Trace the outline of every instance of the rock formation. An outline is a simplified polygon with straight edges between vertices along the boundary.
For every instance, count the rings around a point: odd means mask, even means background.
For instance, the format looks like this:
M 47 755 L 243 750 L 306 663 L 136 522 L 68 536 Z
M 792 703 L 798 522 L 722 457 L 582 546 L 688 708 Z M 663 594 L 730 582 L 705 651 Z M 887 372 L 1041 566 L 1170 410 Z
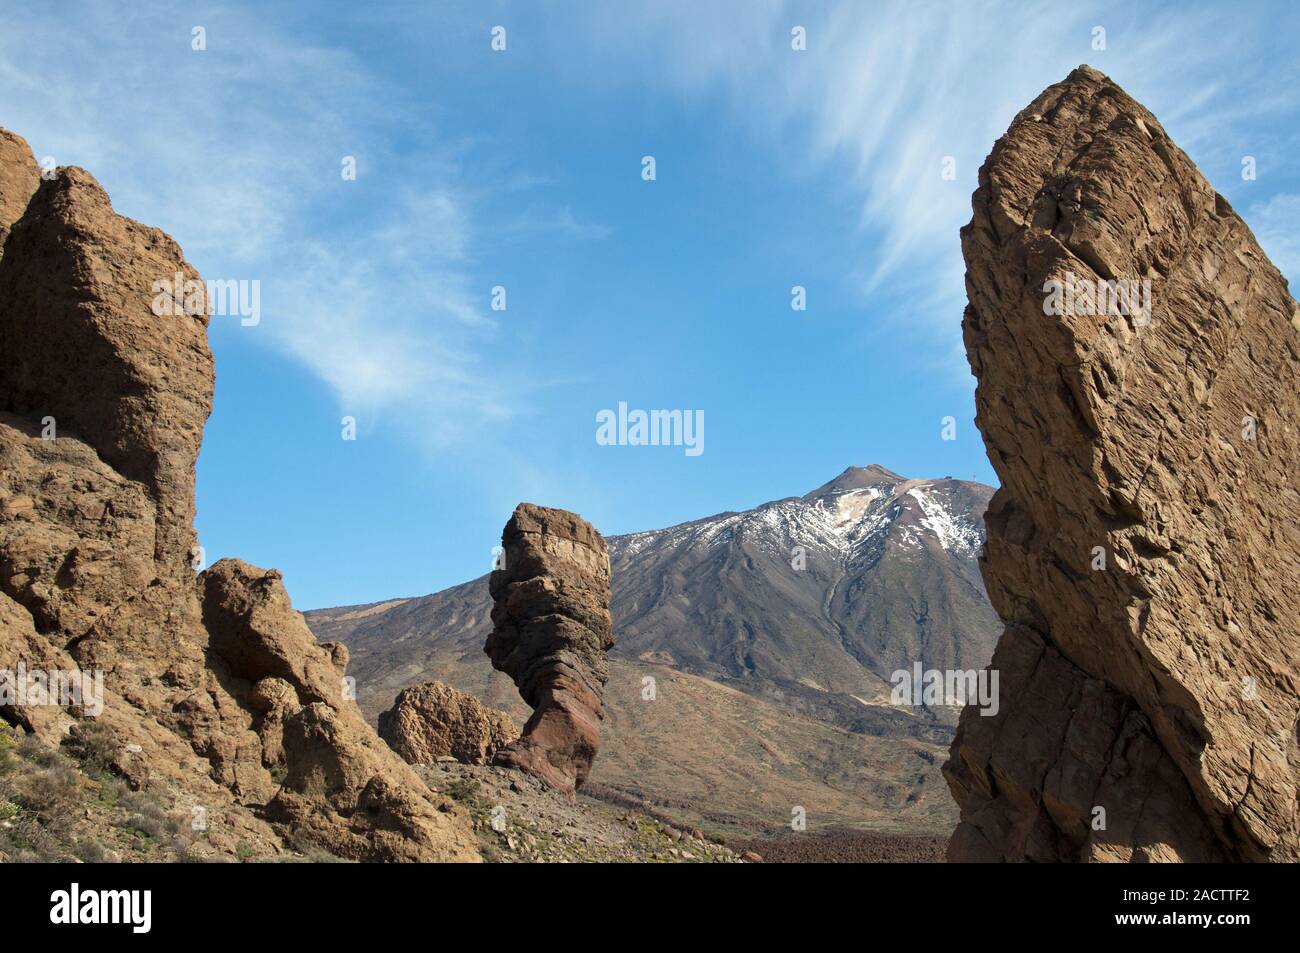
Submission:
M 558 791 L 573 792 L 585 782 L 599 747 L 603 689 L 608 677 L 607 653 L 613 644 L 610 598 L 610 565 L 605 541 L 592 526 L 571 512 L 520 503 L 504 530 L 502 539 L 504 566 L 491 573 L 488 586 L 495 603 L 491 614 L 494 627 L 483 646 L 494 667 L 512 677 L 523 699 L 535 709 L 520 738 L 497 753 L 493 763 L 533 774 Z
M 498 750 L 519 737 L 519 731 L 506 713 L 486 707 L 474 696 L 438 682 L 428 682 L 401 690 L 391 709 L 380 714 L 378 721 L 379 736 L 409 764 L 430 764 L 448 756 L 463 764 L 488 765 Z
M 43 178 L 22 139 L 0 130 L 0 582 L 0 670 L 102 672 L 105 696 L 99 719 L 119 745 L 112 768 L 134 786 L 154 789 L 187 816 L 202 808 L 208 842 L 217 852 L 279 852 L 286 843 L 311 843 L 344 857 L 381 860 L 478 859 L 467 819 L 449 802 L 438 799 L 365 723 L 345 687 L 346 651 L 316 642 L 274 573 L 226 559 L 195 577 L 194 466 L 211 403 L 214 377 L 203 285 L 175 242 L 160 232 L 115 214 L 103 189 L 83 169 L 65 168 Z M 0 707 L 3 718 L 55 745 L 91 714 L 86 707 L 15 705 Z M 157 283 L 179 277 L 193 284 L 181 313 L 156 308 Z
M 945 773 L 963 814 L 949 847 L 950 860 L 1295 860 L 1300 853 L 1297 826 L 1300 605 L 1300 499 L 1295 474 L 1300 457 L 1300 310 L 1245 224 L 1148 112 L 1103 75 L 1082 66 L 1019 113 L 980 171 L 972 223 L 962 231 L 969 300 L 963 331 L 977 387 L 977 421 L 1001 483 L 986 515 L 987 553 L 982 571 L 992 603 L 1007 625 L 991 662 L 1001 675 L 1001 710 L 993 718 L 965 709 Z

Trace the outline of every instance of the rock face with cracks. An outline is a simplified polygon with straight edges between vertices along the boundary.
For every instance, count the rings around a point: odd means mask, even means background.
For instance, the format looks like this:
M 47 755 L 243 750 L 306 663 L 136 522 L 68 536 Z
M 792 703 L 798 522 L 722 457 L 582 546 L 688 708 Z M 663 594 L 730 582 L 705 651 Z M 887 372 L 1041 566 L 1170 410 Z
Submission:
M 409 764 L 429 764 L 451 757 L 463 764 L 485 765 L 490 763 L 496 752 L 519 737 L 519 732 L 507 713 L 486 707 L 474 696 L 438 682 L 430 682 L 406 688 L 399 693 L 392 707 L 378 716 L 379 736 Z
M 489 579 L 494 627 L 484 647 L 494 667 L 510 676 L 533 711 L 520 738 L 497 753 L 493 763 L 533 774 L 558 791 L 573 792 L 586 781 L 599 746 L 603 690 L 608 677 L 607 652 L 613 645 L 610 599 L 610 565 L 605 541 L 591 525 L 571 512 L 525 504 L 518 506 L 502 535 L 504 567 L 493 572 Z
M 212 398 L 214 376 L 203 285 L 175 242 L 161 232 L 115 214 L 105 192 L 84 170 L 66 167 L 43 179 L 24 140 L 0 130 L 0 671 L 79 672 L 102 677 L 102 704 L 0 704 L 0 718 L 56 746 L 95 719 L 111 739 L 110 769 L 135 787 L 153 792 L 188 820 L 198 807 L 207 824 L 202 839 L 210 853 L 272 855 L 303 844 L 349 858 L 380 860 L 478 860 L 468 818 L 451 802 L 438 798 L 365 724 L 345 684 L 346 651 L 317 642 L 291 604 L 277 573 L 227 559 L 195 576 L 194 468 Z M 190 283 L 180 312 L 158 307 L 159 283 L 177 281 Z
M 1300 623 L 1300 493 L 1294 476 L 1300 459 L 1300 310 L 1245 224 L 1148 112 L 1100 72 L 1082 66 L 1019 113 L 980 171 L 972 222 L 962 232 L 969 302 L 962 328 L 977 386 L 977 421 L 1001 484 L 989 507 L 983 573 L 990 599 L 1007 625 L 990 664 L 1001 674 L 1001 710 L 991 718 L 966 708 L 944 773 L 962 810 L 949 860 L 1294 861 L 1300 853 L 1297 810 Z

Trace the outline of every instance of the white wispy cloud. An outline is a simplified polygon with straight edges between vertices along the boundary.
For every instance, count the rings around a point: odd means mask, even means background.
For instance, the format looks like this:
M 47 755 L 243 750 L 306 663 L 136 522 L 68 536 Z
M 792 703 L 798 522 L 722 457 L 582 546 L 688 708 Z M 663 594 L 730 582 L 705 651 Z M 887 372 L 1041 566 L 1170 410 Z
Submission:
M 49 9 L 38 5 L 6 11 L 7 26 L 0 38 L 0 83 L 10 92 L 0 122 L 28 138 L 38 156 L 87 167 L 106 186 L 118 211 L 169 231 L 207 279 L 257 279 L 262 285 L 262 322 L 236 331 L 290 354 L 330 385 L 342 410 L 376 426 L 398 427 L 428 449 L 442 448 L 511 415 L 520 396 L 509 375 L 485 373 L 482 355 L 496 333 L 486 287 L 476 286 L 477 204 L 490 185 L 467 181 L 461 158 L 463 144 L 428 124 L 434 103 L 411 104 L 356 56 L 344 50 L 316 46 L 255 10 L 225 7 L 192 13 L 163 2 L 113 6 L 80 2 Z M 357 159 L 358 181 L 345 182 L 340 172 L 346 154 Z M 205 28 L 207 51 L 191 50 L 191 28 Z M 419 143 L 418 155 L 395 156 L 397 140 Z
M 603 239 L 613 235 L 613 229 L 605 225 L 580 220 L 572 208 L 566 205 L 555 207 L 531 205 L 524 209 L 515 217 L 492 230 L 493 236 L 499 238 L 513 238 L 555 235 L 577 240 Z
M 1300 281 L 1300 193 L 1278 193 L 1267 201 L 1251 206 L 1245 216 L 1262 248 L 1281 272 L 1293 285 Z
M 1246 19 L 1206 7 L 1163 9 L 1158 18 L 1129 4 L 991 3 L 754 3 L 655 0 L 634 6 L 621 3 L 585 25 L 595 49 L 605 50 L 627 81 L 669 87 L 697 109 L 719 102 L 794 168 L 860 207 L 860 234 L 844 237 L 862 249 L 862 265 L 852 277 L 864 295 L 903 304 L 889 329 L 911 334 L 920 352 L 936 352 L 965 378 L 965 364 L 958 325 L 965 294 L 957 229 L 967 221 L 978 167 L 1015 114 L 1044 89 L 1084 62 L 1104 71 L 1155 111 L 1182 146 L 1209 166 L 1236 169 L 1244 145 L 1233 131 L 1262 118 L 1295 112 L 1291 76 L 1247 57 Z M 791 29 L 806 29 L 807 51 L 791 50 Z M 946 182 L 939 173 L 945 156 L 955 159 L 957 179 Z M 1104 28 L 1105 50 L 1093 49 L 1094 27 Z
M 496 159 L 467 170 L 465 141 L 431 125 L 436 103 L 416 103 L 347 49 L 317 45 L 253 7 L 203 7 L 199 14 L 160 0 L 122 6 L 88 2 L 14 7 L 0 36 L 0 85 L 7 93 L 0 122 L 29 138 L 39 155 L 86 166 L 106 185 L 119 211 L 168 230 L 207 277 L 261 279 L 264 317 L 258 328 L 239 329 L 292 355 L 332 387 L 343 412 L 385 421 L 439 447 L 521 412 L 531 383 L 486 359 L 500 337 L 478 269 L 486 247 L 522 238 L 601 239 L 612 232 L 569 207 L 526 197 L 546 180 Z M 553 44 L 551 60 L 533 60 L 541 78 L 574 70 L 577 82 L 633 85 L 681 100 L 683 109 L 720 110 L 791 166 L 805 187 L 823 189 L 858 208 L 859 231 L 843 239 L 861 252 L 850 282 L 889 315 L 887 331 L 909 335 L 917 361 L 935 361 L 966 374 L 958 326 L 965 290 L 956 230 L 967 221 L 977 167 L 1018 109 L 1081 61 L 1103 69 L 1154 110 L 1183 146 L 1206 166 L 1235 170 L 1242 152 L 1262 150 L 1269 117 L 1294 114 L 1294 73 L 1267 61 L 1243 63 L 1246 20 L 1205 7 L 1165 10 L 1157 19 L 1124 3 L 1066 7 L 1058 3 L 818 3 L 629 1 L 548 8 L 545 28 L 522 32 L 535 47 Z M 1290 199 L 1250 204 L 1247 216 L 1282 269 L 1295 273 Z M 511 216 L 489 220 L 478 213 L 493 191 L 513 193 Z M 361 178 L 342 183 L 340 159 L 355 154 Z M 191 26 L 207 29 L 207 52 L 190 50 Z M 790 50 L 790 29 L 806 27 L 808 51 Z M 1105 51 L 1090 48 L 1095 25 L 1108 31 Z M 956 160 L 955 182 L 939 174 L 945 155 Z

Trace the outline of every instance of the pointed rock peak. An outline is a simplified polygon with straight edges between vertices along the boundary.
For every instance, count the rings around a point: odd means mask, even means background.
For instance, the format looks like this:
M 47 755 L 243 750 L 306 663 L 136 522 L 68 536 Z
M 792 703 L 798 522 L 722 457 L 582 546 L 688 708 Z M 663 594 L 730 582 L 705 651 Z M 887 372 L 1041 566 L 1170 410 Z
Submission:
M 1087 64 L 1082 64 L 1069 74 L 1066 81 L 1090 80 L 1096 82 L 1110 82 L 1109 77 L 1105 74 Z
M 904 482 L 906 478 L 877 464 L 872 464 L 865 467 L 849 467 L 832 480 L 807 494 L 805 499 L 814 499 L 818 497 L 842 493 L 856 489 L 861 489 L 882 484 Z
M 2 255 L 5 241 L 15 222 L 21 217 L 40 182 L 39 168 L 28 144 L 22 137 L 0 128 L 0 255 Z

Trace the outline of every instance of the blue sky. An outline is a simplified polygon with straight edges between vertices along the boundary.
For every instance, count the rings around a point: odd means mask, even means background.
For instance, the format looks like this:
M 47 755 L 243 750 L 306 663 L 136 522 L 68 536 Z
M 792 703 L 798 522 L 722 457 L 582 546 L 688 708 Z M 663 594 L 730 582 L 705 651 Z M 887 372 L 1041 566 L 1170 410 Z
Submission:
M 1292 4 L 1159 4 L 558 2 L 361 4 L 141 3 L 110 13 L 97 3 L 9 6 L 0 38 L 0 124 L 27 137 L 38 158 L 87 167 L 104 183 L 118 211 L 169 231 L 206 278 L 261 282 L 261 323 L 213 318 L 218 391 L 198 469 L 198 528 L 209 561 L 231 555 L 281 569 L 300 609 L 431 592 L 486 572 L 503 523 L 521 499 L 577 510 L 607 534 L 649 529 L 808 491 L 850 465 L 882 464 L 907 475 L 994 479 L 973 421 L 973 384 L 961 350 L 962 269 L 956 229 L 968 219 L 978 166 L 1017 110 L 1083 61 L 1105 71 L 1151 109 L 1249 223 L 1283 272 L 1300 277 L 1300 127 L 1297 123 L 1299 17 Z M 706 451 L 596 444 L 596 412 L 618 406 L 703 410 Z M 807 311 L 790 309 L 792 286 L 807 288 Z M 341 440 L 343 415 L 357 418 L 357 440 Z M 492 287 L 506 287 L 506 311 L 490 309 Z M 807 50 L 790 49 L 792 27 L 806 28 Z M 956 441 L 940 440 L 946 415 L 958 419 Z M 642 180 L 642 156 L 655 156 L 657 180 Z M 506 50 L 491 50 L 491 29 L 505 26 Z M 344 156 L 357 158 L 356 181 L 341 177 Z M 1245 155 L 1256 157 L 1257 178 L 1242 180 Z M 206 31 L 206 51 L 191 49 L 194 26 Z M 955 159 L 956 179 L 942 179 L 943 156 Z

